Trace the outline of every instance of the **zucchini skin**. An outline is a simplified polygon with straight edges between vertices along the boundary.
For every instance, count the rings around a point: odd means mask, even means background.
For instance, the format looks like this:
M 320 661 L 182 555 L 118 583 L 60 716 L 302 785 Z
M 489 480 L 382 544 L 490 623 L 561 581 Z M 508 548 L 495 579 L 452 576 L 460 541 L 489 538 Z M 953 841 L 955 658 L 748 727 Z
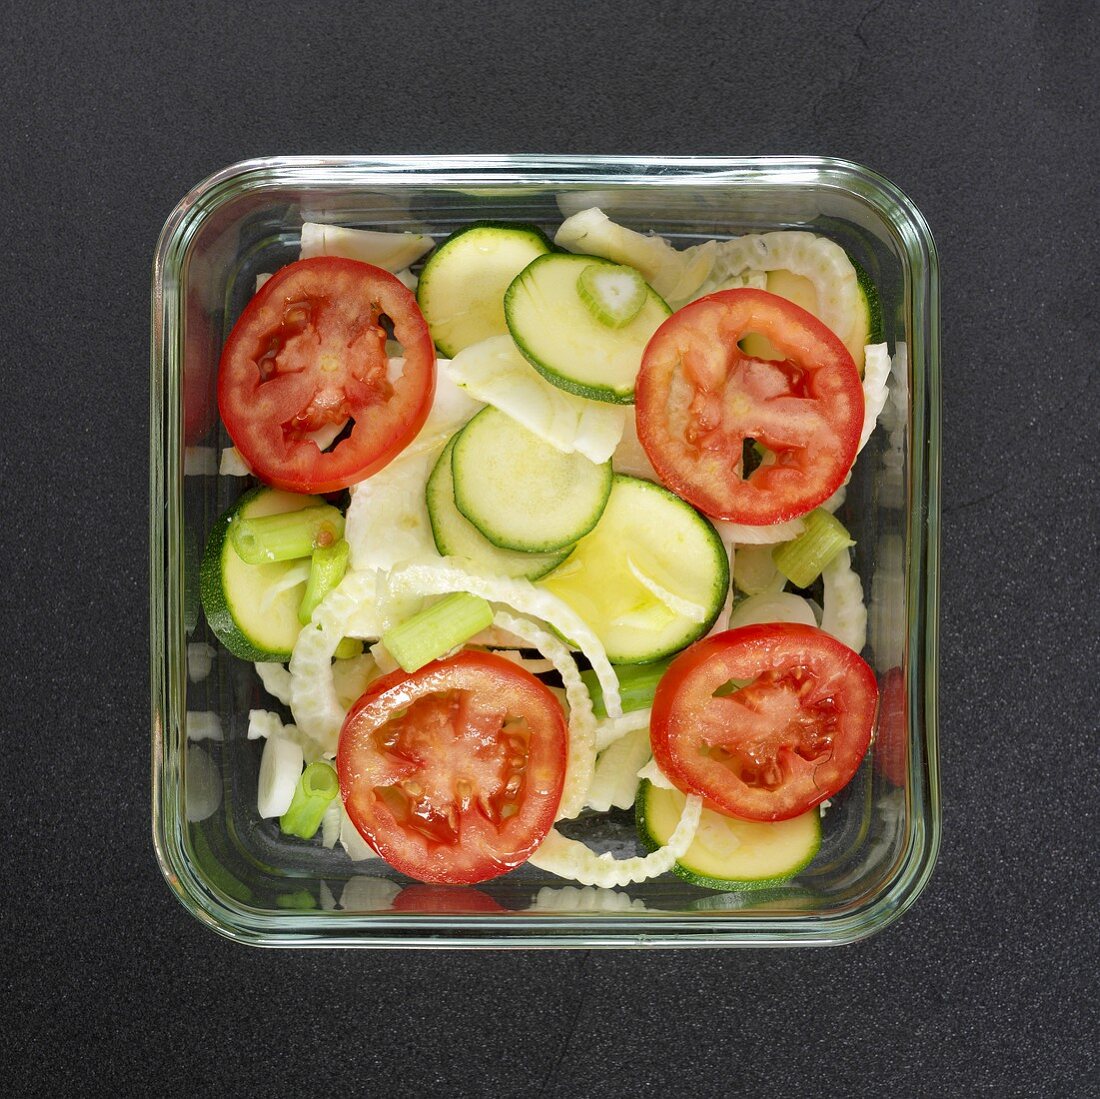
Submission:
M 820 849 L 820 832 L 818 841 L 802 863 L 781 874 L 757 879 L 719 878 L 698 873 L 685 866 L 679 860 L 673 865 L 672 872 L 685 881 L 701 888 L 725 891 L 752 891 L 770 889 L 781 886 L 806 868 L 817 855 Z M 651 852 L 664 845 L 652 835 L 646 815 L 646 800 L 653 786 L 647 779 L 640 784 L 635 803 L 635 821 L 640 841 L 647 851 Z
M 250 502 L 269 490 L 264 486 L 258 486 L 247 491 L 216 520 L 207 541 L 200 569 L 200 586 L 202 607 L 209 626 L 223 646 L 236 657 L 251 662 L 285 662 L 290 659 L 291 651 L 266 649 L 259 647 L 241 630 L 233 616 L 223 583 L 222 558 L 228 542 L 230 525 L 234 517 Z
M 875 285 L 867 271 L 849 255 L 849 259 L 856 273 L 858 286 L 867 306 L 869 316 L 868 333 L 868 343 L 875 344 L 885 342 L 884 315 L 880 298 Z

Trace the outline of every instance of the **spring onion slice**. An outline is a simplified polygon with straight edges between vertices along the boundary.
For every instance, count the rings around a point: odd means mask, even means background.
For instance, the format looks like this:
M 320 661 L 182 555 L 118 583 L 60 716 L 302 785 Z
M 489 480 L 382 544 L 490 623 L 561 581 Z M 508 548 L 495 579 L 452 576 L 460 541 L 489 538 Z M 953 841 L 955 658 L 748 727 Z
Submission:
M 339 838 L 342 816 L 343 806 L 340 798 L 334 798 L 326 807 L 321 819 L 322 846 L 328 849 L 333 849 Z M 324 881 L 321 887 L 325 888 Z
M 280 817 L 280 829 L 283 834 L 296 836 L 301 839 L 310 839 L 315 835 L 330 804 L 339 795 L 339 784 L 335 769 L 327 762 L 317 761 L 308 765 L 299 777 L 290 805 Z
M 269 739 L 273 737 L 280 737 L 291 740 L 301 748 L 305 762 L 310 763 L 323 758 L 326 754 L 324 747 L 293 724 L 284 724 L 277 713 L 260 709 L 249 710 L 249 720 L 246 739 Z
M 557 819 L 574 818 L 584 807 L 586 795 L 593 778 L 596 760 L 596 726 L 589 694 L 571 652 L 559 639 L 529 620 L 498 611 L 494 618 L 494 623 L 520 637 L 552 661 L 562 680 L 569 708 L 569 743 L 565 779 Z
M 405 672 L 414 672 L 458 646 L 493 623 L 493 610 L 484 599 L 466 592 L 454 592 L 386 632 L 381 641 Z
M 231 541 L 238 556 L 247 563 L 253 565 L 310 557 L 317 545 L 330 545 L 344 535 L 344 517 L 337 508 L 321 504 L 294 511 L 237 520 L 230 527 Z
M 314 610 L 328 592 L 336 587 L 346 573 L 349 555 L 349 544 L 345 539 L 341 538 L 328 545 L 315 547 L 310 558 L 310 569 L 298 613 L 300 623 L 304 625 L 310 621 Z
M 565 837 L 555 827 L 529 860 L 531 865 L 564 878 L 571 879 L 581 884 L 609 888 L 643 882 L 671 870 L 677 860 L 687 852 L 694 838 L 701 817 L 702 799 L 695 795 L 688 795 L 680 819 L 667 844 L 646 855 L 617 860 L 610 853 L 598 854 L 579 841 Z
M 651 756 L 648 722 L 618 739 L 600 753 L 586 798 L 587 807 L 600 812 L 606 812 L 612 807 L 627 809 L 634 804 L 639 783 L 637 772 Z
M 578 294 L 587 309 L 598 322 L 610 328 L 621 328 L 637 315 L 646 301 L 647 287 L 640 274 L 631 267 L 619 265 L 594 264 L 582 268 L 577 280 Z
M 866 642 L 867 622 L 867 612 L 863 599 L 862 583 L 859 576 L 851 567 L 850 552 L 844 549 L 823 571 L 824 602 L 821 628 L 858 653 L 862 650 Z

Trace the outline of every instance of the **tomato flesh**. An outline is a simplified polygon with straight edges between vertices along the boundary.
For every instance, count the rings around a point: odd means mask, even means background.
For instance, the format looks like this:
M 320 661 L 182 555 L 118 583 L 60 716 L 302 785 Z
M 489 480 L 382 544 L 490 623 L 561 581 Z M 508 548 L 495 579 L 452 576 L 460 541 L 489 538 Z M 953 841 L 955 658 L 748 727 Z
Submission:
M 676 657 L 658 686 L 652 711 L 651 740 L 659 768 L 682 792 L 700 795 L 718 812 L 748 820 L 784 820 L 804 812 L 832 796 L 852 779 L 869 746 L 879 694 L 873 671 L 856 653 L 816 627 L 783 623 L 745 626 L 703 640 Z
M 369 264 L 332 257 L 318 257 L 292 263 L 273 276 L 255 295 L 231 332 L 221 358 L 218 381 L 218 408 L 233 442 L 260 480 L 287 491 L 311 494 L 338 491 L 380 470 L 407 445 L 425 422 L 434 396 L 434 351 L 427 326 L 412 293 L 391 274 Z M 391 379 L 383 319 L 389 317 L 405 361 L 399 376 Z M 312 434 L 327 429 L 348 432 L 331 450 L 322 449 Z
M 839 487 L 855 459 L 864 412 L 864 398 L 856 364 L 840 339 L 808 311 L 774 294 L 755 289 L 737 289 L 711 294 L 680 309 L 660 326 L 644 352 L 635 392 L 638 437 L 661 481 L 711 517 L 762 526 L 794 518 L 821 504 Z M 745 353 L 739 344 L 750 333 L 760 333 L 777 349 L 780 359 L 759 359 Z M 761 443 L 770 456 L 747 476 L 742 476 L 744 446 L 749 441 Z
M 568 733 L 561 705 L 545 685 L 509 660 L 487 653 L 468 651 L 444 661 L 434 662 L 414 673 L 395 672 L 372 683 L 350 711 L 341 730 L 337 761 L 342 796 L 349 816 L 368 843 L 396 869 L 423 882 L 461 884 L 482 881 L 508 871 L 526 860 L 552 828 L 563 789 Z

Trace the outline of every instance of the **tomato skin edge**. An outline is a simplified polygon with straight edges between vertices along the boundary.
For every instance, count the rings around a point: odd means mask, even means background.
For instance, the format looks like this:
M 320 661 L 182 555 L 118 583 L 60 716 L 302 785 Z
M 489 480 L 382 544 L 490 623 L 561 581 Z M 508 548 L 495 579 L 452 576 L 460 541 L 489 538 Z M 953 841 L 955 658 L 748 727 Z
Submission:
M 878 684 L 872 669 L 858 654 L 816 627 L 790 624 L 761 624 L 740 627 L 706 638 L 685 650 L 674 660 L 658 685 L 654 699 L 650 726 L 651 744 L 659 770 L 682 792 L 702 796 L 706 807 L 725 815 L 745 820 L 778 821 L 795 817 L 834 796 L 850 782 L 867 756 L 875 727 L 879 700 Z M 731 645 L 767 641 L 769 633 L 793 639 L 802 638 L 819 642 L 845 663 L 844 672 L 851 677 L 849 693 L 856 701 L 862 701 L 860 725 L 851 730 L 845 729 L 846 741 L 838 745 L 834 752 L 844 755 L 845 764 L 833 781 L 816 788 L 811 791 L 803 791 L 801 797 L 775 797 L 775 807 L 764 811 L 747 807 L 733 798 L 729 791 L 707 786 L 683 767 L 673 749 L 674 734 L 683 724 L 676 710 L 680 692 L 691 676 L 711 660 L 720 659 Z M 776 793 L 782 795 L 786 785 Z
M 232 441 L 257 478 L 272 487 L 301 494 L 320 495 L 341 491 L 375 474 L 395 459 L 418 434 L 431 412 L 436 384 L 436 356 L 430 333 L 413 293 L 387 270 L 356 260 L 323 256 L 291 262 L 273 275 L 246 305 L 225 342 L 219 362 L 217 382 L 217 403 L 220 416 Z M 365 281 L 387 299 L 390 308 L 379 310 L 393 318 L 396 330 L 403 332 L 402 344 L 409 378 L 419 375 L 419 395 L 410 414 L 396 424 L 386 426 L 384 442 L 369 451 L 366 434 L 353 427 L 350 437 L 324 453 L 307 441 L 296 441 L 291 448 L 296 461 L 282 466 L 253 439 L 250 426 L 235 404 L 232 391 L 248 376 L 248 357 L 242 348 L 254 335 L 255 327 L 285 284 L 310 275 L 322 277 L 326 274 Z
M 529 672 L 502 657 L 486 652 L 466 650 L 446 660 L 436 661 L 411 674 L 398 669 L 372 682 L 348 712 L 339 740 L 336 763 L 340 784 L 340 795 L 349 817 L 366 842 L 395 869 L 427 885 L 471 885 L 500 876 L 525 862 L 546 837 L 553 826 L 564 787 L 568 732 L 564 711 L 551 690 Z M 359 717 L 374 706 L 379 711 L 368 718 L 370 731 L 378 731 L 397 711 L 434 692 L 428 689 L 415 693 L 426 682 L 438 682 L 440 689 L 447 689 L 445 675 L 456 668 L 484 670 L 490 678 L 487 690 L 493 689 L 493 676 L 507 676 L 510 684 L 543 721 L 537 745 L 534 734 L 529 759 L 552 757 L 557 771 L 551 796 L 526 795 L 517 813 L 496 834 L 501 837 L 505 828 L 514 844 L 505 851 L 481 849 L 480 858 L 458 845 L 444 850 L 437 846 L 431 859 L 416 858 L 401 823 L 375 799 L 365 810 L 353 775 L 357 767 L 354 758 L 362 732 L 358 730 Z
M 824 502 L 835 492 L 855 462 L 863 420 L 864 396 L 857 366 L 841 340 L 819 319 L 796 304 L 767 291 L 748 287 L 714 292 L 681 307 L 659 326 L 644 350 L 635 388 L 635 413 L 639 443 L 663 483 L 711 518 L 757 527 L 800 517 Z M 813 376 L 827 375 L 849 406 L 841 428 L 836 431 L 837 453 L 830 458 L 831 474 L 813 491 L 806 490 L 792 502 L 779 501 L 769 508 L 746 492 L 739 478 L 720 487 L 726 498 L 721 500 L 719 490 L 702 486 L 685 473 L 664 448 L 674 449 L 682 441 L 666 424 L 669 403 L 667 378 L 678 369 L 667 366 L 668 357 L 681 331 L 690 336 L 692 327 L 709 323 L 721 328 L 723 312 L 738 309 L 758 310 L 771 320 L 774 327 L 762 329 L 769 338 L 778 339 L 783 321 L 794 326 L 808 338 L 812 337 L 825 361 L 814 367 Z M 756 328 L 746 327 L 738 333 L 709 334 L 709 340 L 732 339 Z M 802 362 L 797 365 L 806 370 L 809 364 Z

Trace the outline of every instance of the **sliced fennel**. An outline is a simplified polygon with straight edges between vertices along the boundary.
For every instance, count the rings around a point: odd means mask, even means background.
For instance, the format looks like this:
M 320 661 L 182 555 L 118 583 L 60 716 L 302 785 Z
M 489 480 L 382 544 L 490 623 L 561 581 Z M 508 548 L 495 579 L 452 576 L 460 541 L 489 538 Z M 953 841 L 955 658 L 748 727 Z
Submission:
M 634 803 L 639 783 L 637 772 L 651 755 L 648 724 L 621 737 L 605 749 L 598 758 L 586 799 L 587 807 L 603 813 L 613 807 L 627 809 Z
M 754 595 L 739 602 L 731 615 L 730 624 L 731 629 L 754 624 L 773 623 L 799 623 L 811 626 L 817 626 L 817 620 L 809 601 L 791 592 L 774 592 Z
M 435 244 L 430 236 L 411 233 L 396 233 L 351 229 L 338 226 L 306 222 L 302 226 L 300 254 L 299 258 L 304 259 L 320 256 L 333 256 L 365 262 L 395 273 L 407 268 L 430 250 Z
M 605 462 L 611 457 L 623 434 L 628 409 L 618 406 L 595 402 L 565 391 L 545 379 L 526 361 L 509 334 L 484 340 L 463 350 L 452 361 L 440 363 L 440 373 L 478 401 L 498 408 L 555 448 L 567 453 L 578 452 L 597 464 Z
M 296 742 L 285 737 L 277 735 L 267 737 L 262 754 L 258 782 L 257 805 L 259 816 L 265 818 L 281 816 L 291 805 L 304 762 L 302 749 Z
M 605 887 L 624 886 L 645 881 L 669 871 L 690 846 L 698 827 L 703 801 L 693 794 L 686 798 L 682 814 L 666 845 L 647 855 L 618 860 L 609 853 L 598 854 L 580 841 L 566 838 L 556 828 L 551 830 L 546 839 L 530 858 L 530 863 L 540 869 L 588 885 Z
M 866 642 L 867 622 L 867 612 L 863 599 L 862 583 L 859 576 L 851 567 L 850 552 L 844 549 L 822 572 L 824 591 L 823 615 L 821 623 L 822 629 L 858 653 L 862 650 Z
M 679 251 L 660 236 L 643 234 L 612 222 L 599 208 L 594 207 L 575 214 L 565 220 L 555 235 L 555 243 L 571 252 L 598 256 L 636 269 L 656 293 L 673 305 L 687 301 L 707 278 L 714 264 L 717 244 L 713 241 Z

